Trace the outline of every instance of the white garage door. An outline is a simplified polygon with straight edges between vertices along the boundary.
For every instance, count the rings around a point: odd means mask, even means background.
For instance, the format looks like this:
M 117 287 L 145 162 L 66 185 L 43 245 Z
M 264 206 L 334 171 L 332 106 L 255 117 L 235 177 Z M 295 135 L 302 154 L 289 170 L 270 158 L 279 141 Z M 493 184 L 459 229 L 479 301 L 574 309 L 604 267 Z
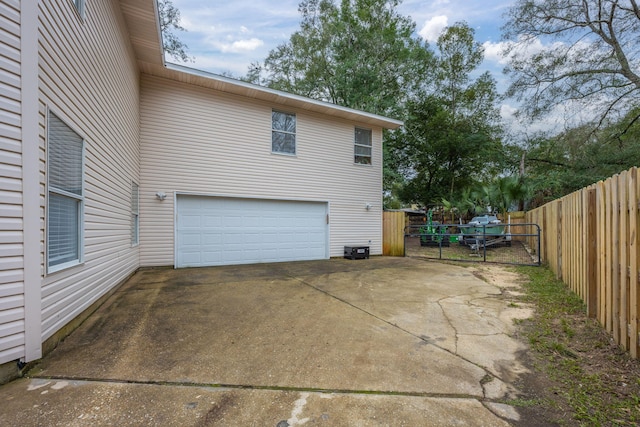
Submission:
M 176 267 L 207 266 L 322 259 L 328 258 L 327 203 L 210 197 L 179 195 L 177 199 L 176 254 Z

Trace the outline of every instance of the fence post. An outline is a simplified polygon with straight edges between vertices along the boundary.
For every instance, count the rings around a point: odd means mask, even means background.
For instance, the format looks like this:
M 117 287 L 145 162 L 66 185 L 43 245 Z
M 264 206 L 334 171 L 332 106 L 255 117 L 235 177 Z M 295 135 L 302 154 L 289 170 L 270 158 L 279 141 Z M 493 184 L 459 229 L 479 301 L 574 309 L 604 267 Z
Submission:
M 587 288 L 587 313 L 590 318 L 596 318 L 598 311 L 598 270 L 597 266 L 598 258 L 598 245 L 597 238 L 596 189 L 588 189 L 587 218 Z

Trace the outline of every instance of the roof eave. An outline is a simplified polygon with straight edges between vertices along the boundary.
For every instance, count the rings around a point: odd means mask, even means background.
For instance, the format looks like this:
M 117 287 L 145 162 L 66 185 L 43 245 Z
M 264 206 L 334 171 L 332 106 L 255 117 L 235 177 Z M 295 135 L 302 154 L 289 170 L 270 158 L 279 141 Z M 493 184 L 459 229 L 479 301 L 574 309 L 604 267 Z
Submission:
M 268 101 L 280 105 L 293 107 L 359 122 L 381 127 L 387 129 L 397 129 L 403 125 L 402 121 L 358 110 L 353 109 L 322 101 L 315 100 L 305 97 L 257 85 L 177 64 L 166 63 L 164 68 L 167 70 L 166 77 L 184 81 L 188 80 L 190 83 L 212 88 L 225 92 Z M 180 74 L 189 78 L 180 79 Z
M 120 0 L 121 10 L 129 33 L 131 44 L 138 62 L 155 64 L 165 66 L 164 53 L 157 0 Z

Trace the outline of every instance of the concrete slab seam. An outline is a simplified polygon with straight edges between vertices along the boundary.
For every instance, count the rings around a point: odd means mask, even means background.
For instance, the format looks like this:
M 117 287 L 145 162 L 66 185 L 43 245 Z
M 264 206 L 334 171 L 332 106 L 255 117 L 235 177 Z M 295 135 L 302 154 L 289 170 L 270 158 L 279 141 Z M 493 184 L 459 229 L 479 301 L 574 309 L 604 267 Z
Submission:
M 295 387 L 237 384 L 207 383 L 192 383 L 168 381 L 154 381 L 114 379 L 78 377 L 50 376 L 31 376 L 26 378 L 35 380 L 58 381 L 81 383 L 92 383 L 134 385 L 157 386 L 193 388 L 207 388 L 225 390 L 254 390 L 277 391 L 287 391 L 305 393 L 334 394 L 355 395 L 389 396 L 410 397 L 441 398 L 466 400 L 487 401 L 495 401 L 492 399 L 479 399 L 476 395 L 441 393 L 417 392 L 406 392 L 382 390 L 366 390 L 332 389 L 308 387 Z M 495 402 L 501 402 L 498 398 Z

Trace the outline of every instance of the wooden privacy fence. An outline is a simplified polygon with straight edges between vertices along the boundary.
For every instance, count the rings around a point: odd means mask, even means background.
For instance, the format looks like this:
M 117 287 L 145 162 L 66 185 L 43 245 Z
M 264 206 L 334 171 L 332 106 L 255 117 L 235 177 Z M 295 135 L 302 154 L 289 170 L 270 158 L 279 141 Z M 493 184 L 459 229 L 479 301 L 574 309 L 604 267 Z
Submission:
M 640 308 L 639 279 L 640 214 L 640 180 L 638 167 L 622 173 L 549 203 L 526 214 L 527 222 L 539 224 L 542 229 L 541 238 L 541 258 L 570 289 L 580 296 L 587 306 L 589 316 L 595 317 L 613 337 L 617 344 L 629 352 L 633 358 L 638 358 L 640 353 L 639 321 Z
M 388 256 L 404 256 L 405 251 L 404 244 L 405 212 L 383 212 L 383 255 Z

